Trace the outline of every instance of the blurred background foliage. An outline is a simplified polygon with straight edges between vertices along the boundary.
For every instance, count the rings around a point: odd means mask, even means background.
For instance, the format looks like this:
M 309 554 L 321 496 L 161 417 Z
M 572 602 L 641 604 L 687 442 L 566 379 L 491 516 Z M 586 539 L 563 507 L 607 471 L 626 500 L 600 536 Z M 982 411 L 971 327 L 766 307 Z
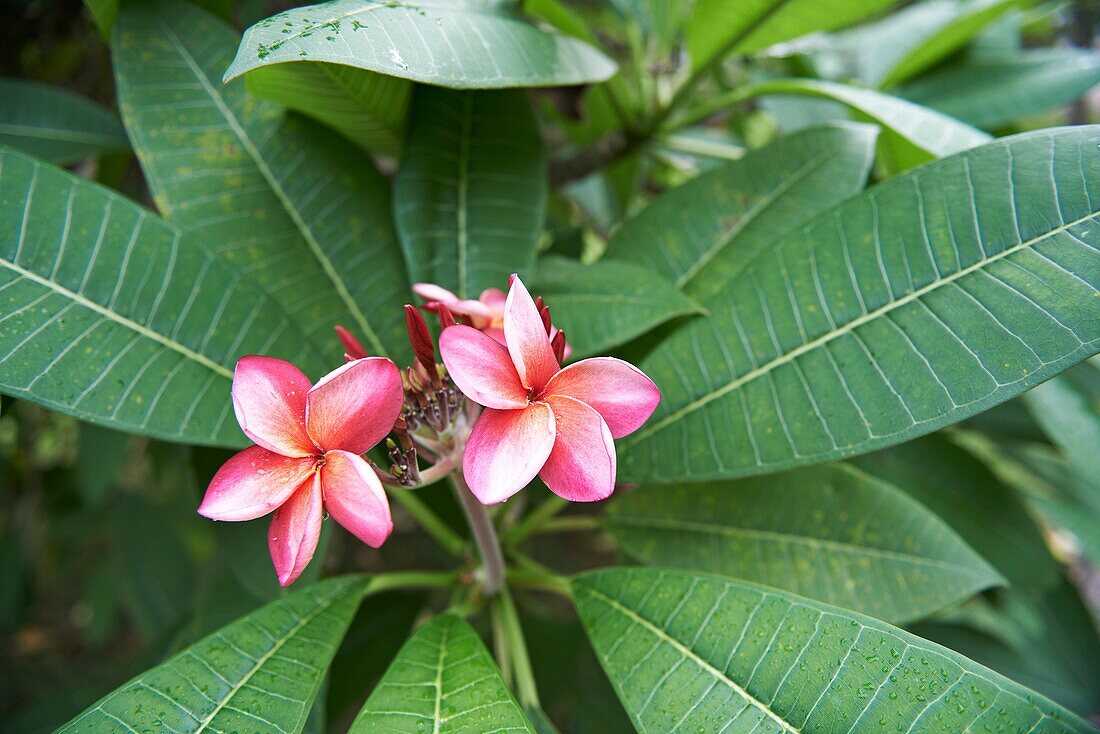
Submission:
M 266 521 L 213 525 L 194 514 L 205 483 L 229 452 L 165 444 L 96 427 L 5 397 L 0 405 L 0 723 L 11 734 L 50 731 L 103 694 L 187 644 L 280 594 L 266 550 Z M 949 646 L 1087 715 L 1100 711 L 1100 654 L 1094 629 L 1100 601 L 1100 367 L 1095 358 L 1040 388 L 952 429 L 947 437 L 984 463 L 982 480 L 1016 497 L 1042 529 L 1051 556 L 1033 560 L 1049 568 L 1050 583 L 994 590 L 912 626 L 911 631 Z M 703 99 L 718 99 L 732 84 L 784 76 L 853 80 L 925 104 L 997 135 L 1068 123 L 1100 122 L 1100 53 L 1093 49 L 1100 9 L 1095 0 L 1031 4 L 926 0 L 852 29 L 798 39 L 750 60 L 733 61 Z M 575 180 L 551 196 L 546 247 L 565 256 L 589 258 L 602 249 L 609 227 L 659 192 L 786 132 L 851 114 L 835 102 L 806 96 L 769 96 L 732 103 L 726 115 L 698 109 L 699 119 L 594 175 Z M 38 81 L 66 88 L 111 110 L 114 94 L 109 52 L 85 4 L 76 0 L 4 0 L 0 5 L 0 77 Z M 629 732 L 629 723 L 570 609 L 554 598 L 522 597 L 532 658 L 546 710 L 569 732 Z M 372 597 L 362 606 L 335 660 L 330 684 L 316 706 L 306 731 L 343 730 L 430 600 L 421 594 L 402 593 Z M 368 550 L 329 522 L 319 557 L 306 576 L 347 570 L 445 568 L 447 561 L 395 505 L 398 530 L 380 552 Z M 577 89 L 534 92 L 550 141 L 566 148 L 595 141 L 618 124 L 598 87 L 581 102 Z M 661 3 L 569 2 L 588 20 L 607 12 L 636 12 L 637 38 L 599 38 L 628 72 L 632 65 L 665 72 L 679 64 L 652 16 Z M 533 546 L 535 558 L 552 558 L 558 568 L 589 568 L 616 556 L 615 546 L 605 534 L 570 531 L 569 514 Z M 76 169 L 152 206 L 132 153 L 119 151 L 92 162 L 75 162 Z M 297 3 L 265 0 L 204 0 L 198 3 L 241 28 Z M 444 486 L 423 489 L 424 499 L 461 533 L 464 522 Z M 891 63 L 924 43 L 927 51 L 915 66 L 901 71 Z M 508 505 L 507 513 L 542 498 L 539 489 Z M 954 525 L 964 510 L 929 506 Z M 533 0 L 527 8 L 537 16 L 544 3 Z

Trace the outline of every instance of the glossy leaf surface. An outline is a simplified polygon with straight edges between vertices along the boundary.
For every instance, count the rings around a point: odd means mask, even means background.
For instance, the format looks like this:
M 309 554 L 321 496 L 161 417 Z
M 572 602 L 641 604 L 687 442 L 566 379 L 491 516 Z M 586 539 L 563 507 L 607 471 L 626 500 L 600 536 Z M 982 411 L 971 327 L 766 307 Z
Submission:
M 881 730 L 938 733 L 1001 727 L 1007 731 L 1056 732 L 1089 732 L 1092 727 L 1055 703 L 954 652 L 875 619 L 759 585 L 682 572 L 647 569 L 612 569 L 580 575 L 573 584 L 577 607 L 599 657 L 639 732 L 669 734 L 726 729 L 733 733 L 784 732 L 808 734 L 819 732 Z
M 984 55 L 921 76 L 896 90 L 898 94 L 975 126 L 991 130 L 1015 121 L 1071 103 L 1100 82 L 1100 52 L 1062 48 L 1016 51 L 1010 54 Z
M 701 313 L 700 307 L 686 297 L 670 283 L 643 267 L 626 263 L 597 262 L 591 265 L 583 265 L 578 261 L 558 256 L 546 256 L 539 259 L 537 274 L 531 286 L 532 293 L 543 297 L 550 308 L 554 324 L 565 331 L 572 348 L 574 359 L 607 351 L 675 317 Z
M 87 158 L 129 149 L 129 145 L 124 128 L 115 115 L 91 101 L 60 88 L 24 80 L 0 78 L 0 144 L 21 150 L 51 163 L 68 164 Z
M 462 619 L 449 613 L 435 618 L 416 631 L 398 654 L 351 727 L 350 734 L 371 734 L 382 731 L 435 732 L 439 734 L 517 732 L 534 734 L 535 730 L 505 684 L 490 654 L 475 631 Z
M 336 64 L 314 63 L 297 63 L 262 67 L 246 76 L 247 89 L 255 97 L 277 103 L 310 117 L 341 133 L 347 140 L 370 151 L 394 155 L 400 152 L 412 86 L 408 81 Z
M 120 195 L 18 152 L 0 149 L 0 387 L 4 392 L 103 425 L 170 440 L 232 446 L 246 443 L 233 417 L 229 393 L 233 364 L 244 353 L 262 353 L 295 360 L 310 370 L 320 367 L 319 358 L 274 302 L 200 244 Z
M 412 282 L 433 282 L 463 297 L 476 298 L 486 288 L 507 289 L 509 275 L 517 272 L 524 277 L 531 271 L 543 224 L 547 186 L 547 157 L 526 97 L 519 91 L 464 92 L 421 86 L 415 95 L 404 156 L 394 182 L 394 208 L 397 227 Z
M 703 304 L 715 315 L 680 330 L 640 366 L 662 388 L 664 399 L 646 426 L 621 442 L 620 477 L 652 482 L 727 477 L 768 471 L 860 453 L 917 437 L 1011 398 L 1097 351 L 1100 334 L 1100 301 L 1095 296 L 1100 280 L 1100 127 L 1077 127 L 1021 135 L 968 151 L 895 177 L 851 199 L 777 242 L 730 282 L 722 298 Z
M 273 602 L 213 634 L 123 686 L 59 730 L 59 734 L 117 731 L 174 731 L 182 734 L 219 731 L 245 731 L 257 734 L 296 734 L 302 730 L 327 668 L 360 601 L 367 579 L 352 575 L 320 582 Z
M 906 167 L 932 159 L 942 157 L 989 142 L 992 138 L 987 134 L 934 110 L 925 108 L 902 99 L 874 91 L 832 82 L 804 79 L 775 79 L 750 86 L 753 94 L 801 95 L 835 100 L 851 108 L 858 114 L 883 125 L 904 149 L 902 156 Z
M 707 172 L 661 195 L 638 214 L 616 229 L 608 245 L 606 259 L 638 262 L 666 278 L 704 305 L 727 288 L 733 279 L 786 232 L 859 191 L 864 185 L 874 152 L 876 129 L 866 125 L 848 124 L 809 130 L 785 137 L 736 161 Z
M 327 3 L 292 9 L 259 22 L 247 31 L 236 58 L 225 74 L 226 81 L 264 65 L 305 61 L 337 63 L 443 87 L 475 89 L 569 85 L 602 81 L 614 74 L 615 64 L 593 47 L 572 37 L 546 32 L 522 19 L 515 4 L 498 0 L 459 0 L 447 3 L 427 0 L 399 4 L 374 0 L 336 0 Z
M 297 324 L 336 365 L 342 358 L 342 348 L 332 335 L 332 325 L 341 324 L 356 332 L 372 355 L 400 354 L 406 343 L 401 305 L 408 299 L 408 288 L 392 227 L 388 186 L 365 153 L 305 119 L 285 116 L 282 108 L 250 98 L 241 82 L 223 87 L 220 77 L 236 46 L 237 32 L 204 11 L 178 2 L 153 2 L 124 8 L 116 27 L 114 49 L 120 106 L 157 205 L 167 220 L 202 237 L 216 253 L 256 279 L 284 307 Z
M 762 583 L 899 624 L 920 618 L 1003 581 L 998 573 L 959 538 L 949 526 L 898 489 L 852 467 L 839 464 L 729 482 L 675 487 L 648 487 L 624 496 L 609 506 L 606 523 L 624 551 L 650 565 L 670 566 Z

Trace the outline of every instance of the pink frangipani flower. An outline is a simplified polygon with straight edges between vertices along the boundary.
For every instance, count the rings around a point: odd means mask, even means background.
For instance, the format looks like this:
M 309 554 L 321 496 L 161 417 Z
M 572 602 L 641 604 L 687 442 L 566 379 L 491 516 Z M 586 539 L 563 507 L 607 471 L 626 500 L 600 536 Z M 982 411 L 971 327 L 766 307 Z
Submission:
M 468 398 L 485 407 L 468 440 L 463 457 L 463 474 L 472 492 L 485 505 L 507 500 L 538 474 L 552 491 L 570 501 L 596 501 L 608 497 L 615 487 L 616 455 L 613 440 L 637 430 L 652 413 L 660 400 L 660 391 L 648 377 L 629 363 L 611 357 L 584 359 L 561 370 L 539 310 L 520 278 L 514 276 L 503 312 L 504 346 L 472 327 L 459 325 L 445 329 L 440 338 L 440 352 L 451 379 Z
M 415 293 L 425 299 L 427 308 L 433 309 L 444 307 L 454 315 L 465 317 L 472 327 L 490 336 L 501 345 L 505 345 L 505 337 L 503 327 L 505 306 L 507 297 L 504 292 L 496 288 L 485 289 L 477 300 L 461 299 L 455 294 L 437 285 L 429 283 L 416 283 L 411 287 Z M 564 354 L 567 359 L 573 349 L 566 343 Z M 552 340 L 558 330 L 553 328 L 550 335 Z
M 281 586 L 295 581 L 313 557 L 319 537 L 324 511 L 370 547 L 380 547 L 393 529 L 388 502 L 378 476 L 361 456 L 389 434 L 402 409 L 403 391 L 399 371 L 390 360 L 376 357 L 353 360 L 325 376 L 314 386 L 297 367 L 280 359 L 249 355 L 238 362 L 233 376 L 232 397 L 236 417 L 244 433 L 257 444 L 234 455 L 213 478 L 197 512 L 213 520 L 248 521 L 274 512 L 269 533 L 269 548 Z

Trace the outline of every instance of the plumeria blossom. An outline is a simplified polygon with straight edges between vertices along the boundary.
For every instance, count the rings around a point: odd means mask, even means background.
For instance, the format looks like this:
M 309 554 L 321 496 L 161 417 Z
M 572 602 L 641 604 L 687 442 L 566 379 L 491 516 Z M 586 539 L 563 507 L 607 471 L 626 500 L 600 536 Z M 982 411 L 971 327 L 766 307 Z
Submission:
M 469 399 L 485 407 L 466 444 L 463 459 L 463 475 L 472 492 L 485 505 L 507 500 L 537 475 L 559 496 L 572 501 L 599 501 L 613 493 L 617 458 L 613 440 L 637 430 L 652 413 L 660 400 L 659 389 L 644 373 L 628 363 L 611 357 L 585 359 L 562 369 L 541 313 L 521 280 L 514 275 L 502 314 L 504 345 L 471 326 L 455 325 L 444 330 L 440 338 L 440 351 L 450 378 Z
M 425 299 L 427 308 L 435 310 L 443 306 L 454 315 L 466 318 L 470 326 L 490 336 L 502 345 L 506 344 L 503 323 L 507 296 L 502 290 L 495 288 L 485 289 L 477 300 L 461 299 L 455 294 L 437 285 L 429 283 L 416 283 L 411 287 L 415 293 Z M 568 357 L 572 351 L 567 343 L 564 348 L 564 357 Z M 551 339 L 557 334 L 558 330 L 552 327 L 550 335 Z
M 296 580 L 314 556 L 325 512 L 369 546 L 379 548 L 394 528 L 387 499 L 378 476 L 361 456 L 387 436 L 401 412 L 403 400 L 402 382 L 395 364 L 384 358 L 360 358 L 346 363 L 313 385 L 297 367 L 280 359 L 249 355 L 238 362 L 233 376 L 232 397 L 236 417 L 244 433 L 257 444 L 233 456 L 213 477 L 198 511 L 212 520 L 249 521 L 274 512 L 269 531 L 269 548 L 281 586 Z

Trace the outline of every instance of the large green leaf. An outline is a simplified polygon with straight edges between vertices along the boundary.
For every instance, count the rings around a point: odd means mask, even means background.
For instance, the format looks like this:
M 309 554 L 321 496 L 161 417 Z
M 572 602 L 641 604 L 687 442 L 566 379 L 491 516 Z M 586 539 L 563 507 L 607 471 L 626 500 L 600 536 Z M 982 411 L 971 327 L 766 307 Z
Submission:
M 419 86 L 414 97 L 405 153 L 394 183 L 394 206 L 396 223 L 412 281 L 436 283 L 464 297 L 476 298 L 485 287 L 507 288 L 509 274 L 517 272 L 526 277 L 533 268 L 535 253 L 543 224 L 547 190 L 547 157 L 525 94 L 516 90 L 466 92 Z
M 517 4 L 506 0 L 420 0 L 398 3 L 375 0 L 336 0 L 327 3 L 292 9 L 257 23 L 246 32 L 236 58 L 224 75 L 227 81 L 261 66 L 288 62 L 317 61 L 336 63 L 439 86 L 473 89 L 556 86 L 604 81 L 615 72 L 615 64 L 590 45 L 572 37 L 544 31 L 521 19 Z
M 0 78 L 0 143 L 32 154 L 41 159 L 58 164 L 67 164 L 104 154 L 129 149 L 129 144 L 123 126 L 111 112 L 90 101 L 63 89 L 31 81 Z
M 995 129 L 1017 120 L 1071 103 L 1100 82 L 1100 52 L 1063 48 L 1049 48 L 975 57 L 923 76 L 898 88 L 897 93 L 907 98 L 984 129 Z
M 1072 470 L 1089 486 L 1095 487 L 1094 496 L 1081 499 L 1092 500 L 1100 511 L 1100 369 L 1086 362 L 1027 393 L 1024 400 L 1034 418 L 1066 457 Z
M 1014 6 L 1019 5 L 1022 0 L 963 0 L 957 3 L 957 12 L 948 23 L 938 27 L 931 33 L 913 33 L 908 36 L 905 43 L 895 47 L 891 52 L 894 57 L 893 63 L 876 81 L 881 88 L 888 88 L 915 76 L 965 45 L 983 28 Z
M 506 686 L 489 653 L 475 631 L 458 616 L 445 614 L 435 618 L 416 632 L 400 651 L 352 725 L 350 734 L 370 734 L 383 731 L 432 732 L 437 734 L 484 733 L 511 731 L 535 733 L 534 729 Z
M 349 140 L 369 151 L 391 154 L 399 153 L 403 137 L 407 110 L 412 88 L 409 81 L 341 65 L 321 63 L 296 63 L 261 67 L 245 77 L 249 92 L 258 98 L 274 102 L 311 117 L 336 130 Z
M 651 482 L 728 477 L 763 472 L 860 453 L 919 436 L 1015 396 L 1096 352 L 1100 336 L 1100 257 L 1100 126 L 1043 131 L 1009 138 L 937 161 L 893 178 L 853 198 L 782 239 L 729 282 L 722 297 L 703 303 L 714 316 L 693 322 L 660 346 L 641 366 L 663 391 L 663 401 L 647 424 L 622 442 L 621 477 Z
M 1071 583 L 1063 578 L 1057 587 L 1040 595 L 1024 595 L 1012 589 L 1003 594 L 1004 603 L 981 609 L 980 616 L 958 614 L 915 624 L 910 630 L 919 636 L 936 641 L 1041 693 L 1084 716 L 1100 711 L 1100 641 L 1091 615 Z
M 668 734 L 704 731 L 813 733 L 843 731 L 961 732 L 965 731 L 1090 732 L 1092 727 L 1055 703 L 954 652 L 875 619 L 759 585 L 682 572 L 647 569 L 611 569 L 582 575 L 572 582 L 577 607 L 603 665 L 640 732 Z
M 842 463 L 729 482 L 675 487 L 646 487 L 610 504 L 606 524 L 625 552 L 651 565 L 665 565 L 763 583 L 899 624 L 918 619 L 1004 581 L 999 574 L 963 542 L 948 525 L 893 486 Z
M 122 196 L 17 152 L 0 148 L 0 390 L 98 424 L 172 440 L 231 446 L 242 445 L 243 438 L 233 419 L 229 394 L 233 363 L 244 353 L 264 353 L 295 360 L 314 371 L 321 362 L 278 305 L 199 244 Z
M 725 291 L 730 282 L 784 233 L 794 230 L 814 215 L 830 208 L 862 189 L 873 158 L 876 131 L 872 126 L 845 124 L 799 132 L 698 177 L 659 196 L 637 216 L 621 224 L 608 243 L 607 259 L 637 261 L 676 284 L 702 303 Z
M 984 463 L 940 435 L 931 435 L 851 460 L 854 465 L 906 492 L 948 524 L 973 548 L 995 567 L 1013 586 L 1028 589 L 1047 589 L 1059 579 L 1059 567 L 1050 554 L 1040 530 L 1026 508 L 1012 489 L 997 478 Z
M 816 31 L 830 30 L 853 23 L 892 3 L 895 0 L 698 0 L 687 24 L 687 44 L 693 67 L 697 69 L 708 65 L 730 52 L 748 53 Z
M 115 64 L 121 111 L 158 206 L 165 217 L 186 231 L 199 233 L 216 253 L 256 279 L 283 306 L 298 325 L 336 365 L 343 353 L 331 330 L 334 322 L 355 330 L 371 354 L 401 354 L 405 347 L 402 303 L 410 297 L 393 231 L 387 182 L 374 168 L 368 155 L 306 119 L 284 116 L 281 108 L 249 98 L 242 82 L 223 87 L 219 79 L 236 46 L 236 32 L 204 11 L 180 3 L 151 2 L 124 8 L 115 29 Z
M 547 256 L 539 260 L 537 274 L 532 284 L 532 292 L 545 298 L 556 326 L 565 330 L 574 358 L 605 352 L 675 317 L 701 313 L 701 309 L 668 282 L 645 268 L 626 262 L 600 262 L 587 266 L 575 260 L 558 256 Z
M 887 139 L 899 161 L 898 168 L 904 169 L 931 159 L 942 157 L 989 142 L 991 137 L 983 132 L 931 109 L 925 108 L 900 98 L 874 91 L 832 82 L 807 79 L 775 79 L 751 85 L 748 92 L 754 95 L 771 94 L 808 96 L 835 100 L 848 106 L 861 116 L 883 125 L 887 132 Z
M 219 731 L 258 734 L 296 734 L 302 730 L 327 668 L 367 585 L 365 577 L 349 576 L 323 581 L 274 602 L 209 636 L 154 669 L 146 672 L 107 696 L 59 730 L 59 734 L 75 734 L 79 732 L 138 732 L 169 731 L 181 734 Z

